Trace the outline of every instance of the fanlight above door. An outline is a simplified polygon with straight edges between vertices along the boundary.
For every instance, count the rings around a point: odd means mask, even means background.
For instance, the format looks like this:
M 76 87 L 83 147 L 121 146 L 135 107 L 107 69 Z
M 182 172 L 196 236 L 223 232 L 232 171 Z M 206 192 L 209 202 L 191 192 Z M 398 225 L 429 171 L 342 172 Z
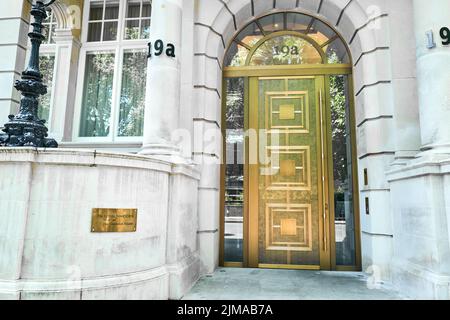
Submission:
M 265 16 L 250 23 L 240 32 L 236 35 L 228 49 L 224 62 L 225 67 L 279 65 L 318 64 L 350 64 L 350 58 L 347 47 L 339 35 L 329 26 L 316 18 L 301 13 L 283 12 Z

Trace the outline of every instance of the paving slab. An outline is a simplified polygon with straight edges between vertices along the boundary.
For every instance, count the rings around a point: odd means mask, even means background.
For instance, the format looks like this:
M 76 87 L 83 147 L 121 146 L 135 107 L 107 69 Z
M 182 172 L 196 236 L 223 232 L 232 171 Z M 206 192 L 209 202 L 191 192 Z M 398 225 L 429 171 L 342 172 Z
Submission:
M 183 299 L 188 300 L 392 300 L 407 299 L 385 283 L 379 283 L 375 286 L 371 284 L 370 278 L 366 274 L 359 272 L 342 272 L 295 270 L 256 269 L 242 268 L 219 268 L 214 274 L 203 276 Z

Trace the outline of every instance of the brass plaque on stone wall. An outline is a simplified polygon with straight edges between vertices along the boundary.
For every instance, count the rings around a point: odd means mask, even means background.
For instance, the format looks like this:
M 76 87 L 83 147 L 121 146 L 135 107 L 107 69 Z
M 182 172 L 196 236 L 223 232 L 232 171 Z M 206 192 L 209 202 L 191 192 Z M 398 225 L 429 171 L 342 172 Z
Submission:
M 136 232 L 137 216 L 137 209 L 121 209 L 99 208 L 93 208 L 92 213 L 91 232 Z

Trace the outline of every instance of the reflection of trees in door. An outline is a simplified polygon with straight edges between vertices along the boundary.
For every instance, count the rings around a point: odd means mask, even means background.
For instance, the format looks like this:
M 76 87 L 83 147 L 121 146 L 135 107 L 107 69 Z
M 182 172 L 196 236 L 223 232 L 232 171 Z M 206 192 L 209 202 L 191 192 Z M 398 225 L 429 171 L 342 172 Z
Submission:
M 244 82 L 243 78 L 231 78 L 226 80 L 226 86 L 227 90 L 225 118 L 227 131 L 226 132 L 226 157 L 225 200 L 224 249 L 225 254 L 224 261 L 239 262 L 243 262 L 243 231 L 244 201 L 244 152 L 243 148 L 244 136 Z
M 355 264 L 355 228 L 353 202 L 353 186 L 351 136 L 350 117 L 350 109 L 348 95 L 348 76 L 330 76 L 330 95 L 332 143 L 334 186 L 335 232 L 336 244 L 336 261 L 337 265 L 351 265 Z

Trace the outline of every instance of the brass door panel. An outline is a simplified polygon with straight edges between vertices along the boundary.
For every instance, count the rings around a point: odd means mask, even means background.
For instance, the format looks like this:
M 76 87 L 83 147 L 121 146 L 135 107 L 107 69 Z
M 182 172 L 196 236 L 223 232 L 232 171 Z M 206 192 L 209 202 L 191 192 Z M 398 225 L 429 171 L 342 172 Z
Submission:
M 258 162 L 249 164 L 249 243 L 249 267 L 259 267 L 319 269 L 328 267 L 330 262 L 327 252 L 328 230 L 325 226 L 327 217 L 326 206 L 326 189 L 324 158 L 324 145 L 322 95 L 325 80 L 320 76 L 293 77 L 258 77 L 250 78 L 249 109 L 249 128 L 258 131 Z

